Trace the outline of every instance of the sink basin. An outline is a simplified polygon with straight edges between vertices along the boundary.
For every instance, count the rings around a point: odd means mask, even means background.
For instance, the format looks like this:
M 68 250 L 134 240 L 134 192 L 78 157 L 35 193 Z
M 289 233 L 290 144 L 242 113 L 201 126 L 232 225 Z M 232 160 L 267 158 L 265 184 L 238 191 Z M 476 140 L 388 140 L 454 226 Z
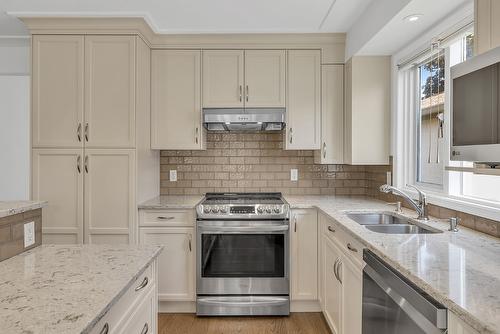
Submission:
M 428 226 L 417 225 L 412 219 L 390 213 L 366 213 L 348 213 L 347 216 L 359 224 L 374 232 L 388 234 L 424 234 L 441 233 L 441 231 Z
M 396 224 L 408 224 L 409 220 L 410 219 L 386 213 L 350 213 L 346 215 L 356 222 L 361 225 L 375 225 Z

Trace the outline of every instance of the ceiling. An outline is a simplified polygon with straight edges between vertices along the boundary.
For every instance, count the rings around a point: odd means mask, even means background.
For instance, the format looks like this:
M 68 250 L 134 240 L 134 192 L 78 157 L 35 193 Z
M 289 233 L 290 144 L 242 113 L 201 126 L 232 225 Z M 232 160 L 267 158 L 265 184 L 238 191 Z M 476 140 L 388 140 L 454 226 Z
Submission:
M 19 20 L 5 13 L 10 12 L 42 16 L 143 16 L 157 33 L 239 33 L 294 32 L 308 33 L 319 32 L 347 32 L 353 24 L 373 0 L 162 0 L 9 0 L 0 0 L 0 35 L 28 35 L 27 30 Z
M 391 55 L 408 44 L 413 41 L 453 12 L 460 8 L 468 6 L 472 8 L 473 0 L 412 0 L 388 22 L 383 27 L 371 40 L 367 42 L 357 54 L 362 55 Z M 414 14 L 421 14 L 420 20 L 413 22 L 409 22 L 404 18 Z

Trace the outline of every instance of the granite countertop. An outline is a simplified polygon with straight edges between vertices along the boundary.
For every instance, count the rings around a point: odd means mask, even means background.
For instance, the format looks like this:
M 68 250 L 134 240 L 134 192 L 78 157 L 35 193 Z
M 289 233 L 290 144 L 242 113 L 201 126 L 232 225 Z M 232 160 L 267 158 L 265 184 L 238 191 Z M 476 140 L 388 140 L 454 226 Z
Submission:
M 0 218 L 21 213 L 32 210 L 35 210 L 47 206 L 47 201 L 0 201 Z
M 200 203 L 203 198 L 203 195 L 187 195 L 183 196 L 167 195 L 162 195 L 153 198 L 145 202 L 139 204 L 138 208 L 141 209 L 159 210 L 162 209 L 193 209 Z
M 432 219 L 426 224 L 444 231 L 445 233 L 401 235 L 376 233 L 369 230 L 346 217 L 345 211 L 367 211 L 371 210 L 394 211 L 394 207 L 370 198 L 325 196 L 284 196 L 292 208 L 316 208 L 335 220 L 351 235 L 454 313 L 465 322 L 481 333 L 500 333 L 500 239 L 462 227 L 458 233 L 448 232 L 448 223 Z M 414 218 L 417 214 L 413 211 L 405 209 L 403 215 Z
M 138 277 L 159 254 L 162 250 L 162 246 L 134 245 L 44 245 L 6 260 L 0 263 L 0 314 L 1 332 L 13 334 L 18 333 L 66 333 L 88 333 Z

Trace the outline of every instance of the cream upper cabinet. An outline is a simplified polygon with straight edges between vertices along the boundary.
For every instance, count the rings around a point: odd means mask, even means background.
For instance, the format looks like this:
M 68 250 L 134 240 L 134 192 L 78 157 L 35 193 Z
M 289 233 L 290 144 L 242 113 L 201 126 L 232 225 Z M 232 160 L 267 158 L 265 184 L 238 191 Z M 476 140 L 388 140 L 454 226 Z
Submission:
M 135 150 L 105 149 L 86 149 L 83 161 L 83 166 L 85 185 L 85 209 L 84 213 L 85 225 L 84 231 L 86 243 L 128 243 L 133 241 L 133 229 L 136 215 L 135 198 Z
M 340 334 L 341 327 L 342 290 L 342 286 L 336 272 L 338 262 L 341 257 L 341 253 L 337 246 L 328 238 L 325 236 L 321 236 L 322 240 L 322 255 L 320 261 L 322 275 L 321 280 L 322 284 L 323 302 L 321 306 L 324 312 L 325 318 L 334 334 Z
M 85 116 L 84 135 L 86 139 L 86 146 L 93 148 L 133 148 L 135 144 L 135 109 L 136 41 L 135 36 L 93 36 L 85 36 Z
M 83 243 L 83 149 L 33 149 L 32 154 L 32 200 L 48 200 L 51 204 L 42 210 L 43 220 L 42 243 L 55 244 L 70 244 Z
M 287 74 L 287 124 L 285 140 L 285 149 L 320 149 L 320 133 L 321 101 L 320 97 L 321 93 L 321 77 L 320 62 L 321 58 L 319 50 L 289 50 L 287 60 L 288 71 Z
M 391 69 L 391 60 L 389 56 L 357 56 L 350 59 L 345 66 L 345 117 L 344 140 L 344 163 L 354 165 L 383 165 L 389 163 L 390 145 Z
M 292 212 L 291 229 L 291 285 L 291 300 L 317 300 L 317 242 L 318 244 L 317 223 L 317 210 L 295 210 Z
M 82 143 L 84 74 L 84 36 L 34 35 L 32 41 L 32 147 L 51 147 L 72 148 L 81 147 Z
M 152 50 L 152 56 L 151 98 L 152 102 L 151 129 L 151 148 L 156 149 L 203 149 L 201 114 L 201 50 Z
M 244 103 L 243 95 L 244 85 L 244 50 L 204 50 L 203 53 L 203 107 L 207 108 L 214 107 L 216 108 L 243 107 Z
M 158 259 L 159 264 L 158 271 L 158 296 L 160 301 L 195 301 L 195 258 L 194 227 L 161 227 L 157 228 L 141 227 L 140 230 L 139 240 L 141 244 L 156 245 L 164 245 L 165 247 Z
M 245 85 L 244 94 L 246 107 L 285 107 L 285 88 L 286 56 L 284 50 L 245 50 Z
M 344 137 L 343 133 L 344 125 L 344 65 L 322 65 L 322 87 L 321 110 L 321 151 L 315 151 L 315 163 L 322 164 L 341 164 L 344 162 L 343 157 L 343 145 Z
M 475 16 L 474 23 L 474 32 L 475 54 L 477 55 L 499 46 L 500 46 L 500 23 L 498 19 L 500 12 L 500 2 L 496 0 L 475 0 L 475 8 L 474 12 Z

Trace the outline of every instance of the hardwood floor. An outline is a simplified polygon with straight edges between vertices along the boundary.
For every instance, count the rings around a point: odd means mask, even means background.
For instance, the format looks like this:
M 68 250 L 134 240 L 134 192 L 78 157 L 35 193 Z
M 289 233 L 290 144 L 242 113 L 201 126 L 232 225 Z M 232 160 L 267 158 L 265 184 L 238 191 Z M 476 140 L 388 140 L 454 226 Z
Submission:
M 325 319 L 321 313 L 293 313 L 288 317 L 198 317 L 194 314 L 164 314 L 158 315 L 158 334 L 231 334 L 235 333 L 240 334 L 331 334 Z

